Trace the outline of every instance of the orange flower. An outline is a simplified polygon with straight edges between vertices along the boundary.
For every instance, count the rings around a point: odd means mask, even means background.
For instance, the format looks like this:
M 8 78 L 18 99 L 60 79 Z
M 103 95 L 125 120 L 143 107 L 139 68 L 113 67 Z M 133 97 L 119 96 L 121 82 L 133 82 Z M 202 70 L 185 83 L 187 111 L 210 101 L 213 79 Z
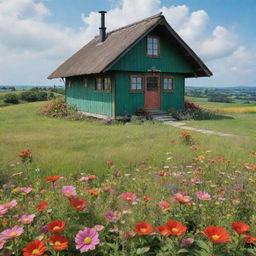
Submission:
M 190 137 L 193 135 L 189 132 L 185 131 L 181 132 L 180 131 L 180 136 L 183 137 Z
M 39 203 L 36 207 L 39 212 L 40 212 L 47 208 L 48 206 L 48 202 L 44 201 L 44 202 Z
M 195 158 L 195 159 L 199 161 L 202 161 L 206 158 L 202 155 L 200 155 Z
M 93 189 L 89 189 L 88 191 L 87 189 L 87 193 L 91 195 L 98 195 L 100 192 L 100 190 Z
M 44 179 L 49 182 L 55 182 L 61 177 L 57 175 L 53 176 L 47 177 Z
M 91 180 L 96 179 L 97 176 L 95 175 L 90 175 L 86 177 L 89 179 L 87 180 Z
M 242 222 L 236 222 L 232 224 L 232 228 L 235 229 L 233 230 L 239 234 L 248 235 L 250 231 L 250 227 L 244 223 Z
M 153 199 L 152 198 L 147 196 L 143 196 L 140 198 L 144 201 L 148 201 Z
M 54 250 L 60 251 L 64 250 L 68 248 L 68 240 L 66 237 L 62 236 L 58 235 L 60 234 L 55 234 L 51 236 L 49 240 L 49 243 L 53 245 Z
M 181 223 L 174 220 L 169 220 L 166 224 L 170 231 L 170 234 L 174 236 L 179 236 L 183 235 L 186 231 L 187 230 L 186 226 L 185 226 Z
M 251 154 L 256 156 L 256 152 L 251 152 Z
M 168 226 L 166 225 L 163 225 L 156 227 L 156 231 L 160 234 L 165 237 L 167 237 L 171 235 L 171 232 Z
M 245 243 L 254 244 L 256 243 L 256 237 L 252 236 L 248 236 L 244 238 L 243 239 L 243 240 Z
M 182 204 L 182 203 L 186 203 L 186 204 L 190 202 L 192 198 L 189 196 L 184 195 L 180 193 L 176 193 L 175 195 L 174 193 L 174 197 L 176 201 Z
M 74 198 L 70 200 L 70 203 L 72 207 L 78 211 L 82 211 L 86 206 L 86 201 L 84 199 L 80 198 Z
M 111 160 L 107 160 L 106 163 L 109 167 L 113 165 L 113 161 Z
M 22 151 L 15 156 L 19 157 L 23 157 L 28 156 L 32 154 L 32 150 L 31 152 L 28 148 L 27 150 Z
M 47 225 L 49 231 L 54 232 L 62 232 L 60 231 L 64 230 L 65 224 L 66 223 L 60 220 L 56 220 L 54 221 L 53 221 Z
M 245 165 L 246 169 L 254 171 L 256 170 L 256 164 L 247 164 Z
M 141 223 L 137 223 L 135 227 L 136 233 L 141 236 L 147 235 L 152 233 L 153 231 L 153 230 L 152 226 L 148 223 L 144 222 L 139 222 Z
M 43 254 L 46 250 L 46 246 L 45 242 L 38 240 L 34 240 L 36 241 L 33 241 L 27 244 L 25 248 L 23 250 L 23 256 L 39 256 L 43 255 Z
M 224 229 L 220 227 L 210 226 L 209 226 L 203 230 L 204 233 L 212 243 L 224 243 L 229 242 L 229 233 Z
M 166 171 L 162 170 L 156 173 L 158 174 L 156 175 L 161 176 L 165 176 L 166 175 Z

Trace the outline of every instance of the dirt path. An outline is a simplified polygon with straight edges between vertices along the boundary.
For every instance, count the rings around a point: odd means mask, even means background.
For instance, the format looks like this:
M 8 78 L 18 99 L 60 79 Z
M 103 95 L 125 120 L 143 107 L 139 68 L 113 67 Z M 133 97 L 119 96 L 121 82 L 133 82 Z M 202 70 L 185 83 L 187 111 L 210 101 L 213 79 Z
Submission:
M 236 135 L 225 133 L 213 131 L 210 130 L 200 129 L 192 127 L 186 126 L 186 124 L 181 122 L 173 121 L 167 121 L 163 123 L 170 125 L 174 127 L 178 127 L 182 129 L 189 130 L 197 132 L 206 134 L 210 134 L 219 136 L 228 137 L 232 136 L 236 136 Z

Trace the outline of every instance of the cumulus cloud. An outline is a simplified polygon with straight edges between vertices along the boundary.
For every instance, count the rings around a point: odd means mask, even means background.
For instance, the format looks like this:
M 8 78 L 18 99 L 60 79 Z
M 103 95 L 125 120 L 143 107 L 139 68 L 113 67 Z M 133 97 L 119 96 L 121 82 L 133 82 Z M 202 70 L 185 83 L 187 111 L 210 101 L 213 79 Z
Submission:
M 46 0 L 0 0 L 0 67 L 2 75 L 0 77 L 0 83 L 12 84 L 23 83 L 39 83 L 43 84 L 50 83 L 45 79 L 52 71 L 68 57 L 97 35 L 100 21 L 98 12 L 92 12 L 87 16 L 81 12 L 81 21 L 83 25 L 80 30 L 76 30 L 56 24 L 50 24 L 46 22 L 46 16 L 53 15 L 50 10 L 46 6 Z M 108 31 L 155 14 L 162 11 L 168 21 L 177 32 L 199 55 L 210 67 L 215 75 L 210 81 L 217 81 L 222 79 L 227 82 L 226 72 L 235 73 L 242 67 L 248 74 L 255 69 L 252 63 L 255 63 L 255 59 L 244 46 L 239 45 L 237 36 L 227 28 L 220 25 L 216 26 L 212 31 L 209 28 L 209 16 L 204 10 L 190 11 L 188 6 L 184 5 L 172 6 L 163 6 L 160 0 L 110 0 L 112 8 L 108 12 L 106 19 L 107 27 Z

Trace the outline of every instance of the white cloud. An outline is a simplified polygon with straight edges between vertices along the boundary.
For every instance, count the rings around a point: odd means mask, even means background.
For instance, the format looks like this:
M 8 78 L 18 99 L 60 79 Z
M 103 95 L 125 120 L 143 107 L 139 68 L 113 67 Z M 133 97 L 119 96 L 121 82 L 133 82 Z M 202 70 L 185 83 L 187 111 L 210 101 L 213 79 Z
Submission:
M 39 84 L 52 83 L 45 79 L 54 69 L 73 53 L 98 34 L 98 30 L 100 19 L 98 12 L 92 12 L 87 16 L 81 13 L 81 19 L 85 25 L 78 31 L 66 27 L 62 27 L 57 24 L 50 24 L 45 21 L 46 16 L 52 15 L 50 11 L 46 6 L 44 0 L 0 0 L 0 71 L 1 69 L 0 83 L 13 84 L 24 83 L 31 84 L 41 83 Z M 254 64 L 256 57 L 251 54 L 244 46 L 239 45 L 239 38 L 230 30 L 220 25 L 216 26 L 212 31 L 209 28 L 209 15 L 203 10 L 198 10 L 191 13 L 187 5 L 171 6 L 162 6 L 161 0 L 109 0 L 112 4 L 112 9 L 108 11 L 106 18 L 107 27 L 108 31 L 116 28 L 147 17 L 162 11 L 169 23 L 177 32 L 199 55 L 210 67 L 215 75 L 207 83 L 219 82 L 223 81 L 222 85 L 231 81 L 248 81 L 253 71 L 255 72 L 256 68 Z M 238 78 L 235 80 L 225 74 L 233 74 Z M 244 70 L 244 74 L 239 74 L 238 70 Z

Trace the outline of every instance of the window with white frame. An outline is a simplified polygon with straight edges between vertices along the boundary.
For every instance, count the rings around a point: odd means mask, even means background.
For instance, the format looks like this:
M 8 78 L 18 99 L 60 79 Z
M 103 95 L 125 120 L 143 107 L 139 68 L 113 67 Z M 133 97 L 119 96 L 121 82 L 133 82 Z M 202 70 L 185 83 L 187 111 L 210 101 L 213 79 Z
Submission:
M 147 39 L 147 56 L 155 57 L 159 57 L 160 55 L 160 50 L 159 37 L 153 36 L 148 36 Z

